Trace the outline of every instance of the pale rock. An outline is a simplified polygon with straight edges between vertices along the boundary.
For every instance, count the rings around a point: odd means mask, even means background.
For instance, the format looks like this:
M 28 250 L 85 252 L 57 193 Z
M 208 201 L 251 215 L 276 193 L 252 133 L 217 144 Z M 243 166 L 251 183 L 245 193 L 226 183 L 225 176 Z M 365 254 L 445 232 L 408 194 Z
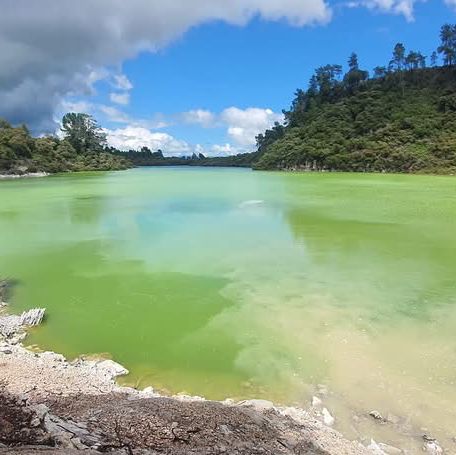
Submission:
M 111 360 L 105 360 L 96 363 L 96 368 L 99 370 L 104 372 L 113 378 L 120 376 L 126 375 L 129 373 L 128 370 L 121 365 Z
M 31 407 L 31 408 L 35 413 L 36 417 L 41 421 L 43 421 L 49 411 L 49 409 L 46 405 L 42 404 L 41 404 Z
M 324 425 L 330 426 L 334 425 L 335 421 L 335 419 L 330 413 L 327 408 L 323 408 L 322 413 Z
M 436 441 L 429 441 L 424 445 L 423 450 L 426 452 L 430 454 L 435 455 L 443 454 L 443 450 Z
M 159 394 L 155 392 L 154 388 L 150 386 L 145 388 L 141 391 L 141 394 L 142 396 L 151 397 L 151 398 L 159 396 Z
M 274 404 L 270 401 L 266 400 L 254 399 L 250 400 L 247 400 L 240 403 L 238 403 L 242 406 L 249 406 L 253 407 L 257 410 L 259 411 L 263 411 L 274 408 Z
M 321 399 L 315 396 L 313 396 L 312 401 L 312 407 L 316 408 L 321 406 L 323 402 L 322 401 Z
M 372 439 L 371 439 L 370 443 L 367 447 L 367 448 L 370 452 L 371 453 L 375 455 L 386 455 L 386 454 L 376 442 Z

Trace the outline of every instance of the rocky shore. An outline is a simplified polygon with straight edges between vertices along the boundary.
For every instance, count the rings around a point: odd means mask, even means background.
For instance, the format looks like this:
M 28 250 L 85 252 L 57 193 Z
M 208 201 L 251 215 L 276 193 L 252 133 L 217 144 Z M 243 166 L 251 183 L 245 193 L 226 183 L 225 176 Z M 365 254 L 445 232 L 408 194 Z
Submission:
M 20 179 L 21 178 L 37 178 L 49 176 L 51 174 L 44 172 L 35 172 L 37 173 L 33 173 L 13 174 L 0 174 L 0 180 Z
M 116 385 L 116 378 L 129 372 L 122 366 L 110 360 L 81 358 L 69 363 L 62 355 L 50 352 L 34 352 L 21 345 L 26 334 L 24 326 L 17 326 L 12 332 L 5 307 L 0 312 L 0 453 L 17 454 L 77 453 L 82 450 L 86 453 L 165 454 L 271 454 L 324 454 L 328 455 L 399 454 L 406 452 L 391 446 L 370 441 L 364 445 L 357 441 L 349 441 L 332 428 L 334 418 L 325 406 L 321 398 L 315 397 L 309 410 L 274 406 L 271 402 L 262 400 L 211 402 L 202 398 L 185 396 L 163 397 L 150 388 L 141 391 Z M 443 453 L 435 440 L 428 440 L 429 453 Z

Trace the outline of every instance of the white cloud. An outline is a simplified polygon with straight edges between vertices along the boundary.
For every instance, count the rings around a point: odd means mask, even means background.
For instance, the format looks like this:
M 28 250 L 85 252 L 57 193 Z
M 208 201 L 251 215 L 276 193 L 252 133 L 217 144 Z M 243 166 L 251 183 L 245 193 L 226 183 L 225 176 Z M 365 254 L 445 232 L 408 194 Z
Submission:
M 226 128 L 228 136 L 238 145 L 244 147 L 244 151 L 253 149 L 256 143 L 256 136 L 274 125 L 275 122 L 283 122 L 283 115 L 275 113 L 271 109 L 253 108 L 242 109 L 235 107 L 231 107 L 218 114 L 205 110 L 199 109 L 189 111 L 184 113 L 179 116 L 184 123 L 197 124 L 205 128 L 219 127 L 220 128 Z M 220 148 L 217 152 L 224 152 L 232 154 L 235 150 L 231 149 L 225 151 Z M 228 144 L 225 146 L 216 146 L 219 147 L 232 147 Z
M 121 150 L 127 150 L 132 149 L 136 150 L 144 146 L 148 147 L 153 151 L 160 149 L 164 151 L 168 155 L 178 156 L 181 155 L 186 155 L 192 152 L 192 149 L 187 142 L 177 139 L 167 133 L 153 132 L 146 128 L 141 127 L 127 126 L 128 127 L 112 130 L 106 129 L 108 144 Z
M 328 22 L 332 11 L 324 0 L 128 0 L 96 0 L 76 2 L 72 0 L 1 0 L 0 31 L 0 114 L 13 122 L 26 122 L 36 129 L 52 128 L 52 114 L 67 94 L 91 94 L 94 81 L 106 77 L 107 68 L 118 69 L 125 59 L 131 58 L 143 51 L 155 51 L 181 35 L 192 27 L 204 23 L 219 20 L 232 24 L 242 25 L 257 16 L 267 20 L 285 20 L 296 26 Z M 132 84 L 123 75 L 116 75 L 113 84 L 125 91 L 130 90 Z M 30 100 L 34 100 L 34 107 L 30 109 Z
M 273 126 L 274 122 L 283 122 L 283 115 L 275 113 L 271 109 L 251 108 L 243 110 L 236 107 L 230 107 L 222 112 L 220 116 L 221 121 L 228 126 L 228 134 L 236 144 L 251 149 L 255 146 L 256 142 L 255 138 L 258 134 L 262 133 L 267 129 Z
M 386 13 L 390 13 L 399 15 L 403 15 L 408 21 L 414 21 L 414 9 L 415 3 L 421 1 L 423 2 L 427 0 L 355 0 L 346 3 L 346 7 L 347 6 L 351 8 L 358 7 L 366 7 L 373 10 L 377 10 Z M 452 1 L 456 1 L 456 0 L 446 0 L 446 2 Z
M 110 94 L 110 99 L 112 103 L 123 105 L 128 105 L 130 101 L 130 95 L 128 92 L 122 93 L 116 93 L 114 92 Z
M 216 120 L 216 116 L 212 112 L 205 110 L 201 109 L 197 109 L 182 113 L 181 117 L 184 123 L 195 124 L 200 125 L 204 127 L 213 127 Z

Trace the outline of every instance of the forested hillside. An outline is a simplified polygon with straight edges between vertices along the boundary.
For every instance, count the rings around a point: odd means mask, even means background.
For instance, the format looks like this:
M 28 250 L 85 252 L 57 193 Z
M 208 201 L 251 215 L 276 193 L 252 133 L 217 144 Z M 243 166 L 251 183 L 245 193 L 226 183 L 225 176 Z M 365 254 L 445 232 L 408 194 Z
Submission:
M 126 169 L 132 165 L 124 158 L 103 151 L 106 139 L 101 129 L 89 114 L 68 114 L 63 118 L 62 126 L 63 139 L 53 136 L 36 138 L 32 137 L 26 126 L 14 127 L 4 120 L 0 120 L 0 174 L 8 174 L 19 175 L 28 173 L 43 172 L 53 173 L 69 171 L 112 170 Z
M 419 52 L 407 52 L 403 44 L 399 43 L 395 46 L 392 58 L 388 65 L 375 68 L 373 77 L 359 67 L 357 54 L 351 54 L 348 64 L 348 72 L 343 74 L 341 65 L 327 65 L 317 69 L 306 90 L 297 90 L 291 108 L 285 112 L 285 125 L 278 124 L 257 138 L 259 158 L 253 165 L 258 169 L 283 169 L 328 170 L 371 172 L 428 172 L 451 173 L 456 171 L 456 62 L 456 26 L 444 25 L 440 32 L 441 44 L 428 60 L 431 66 L 427 68 L 427 59 Z M 442 66 L 438 66 L 439 54 L 442 59 Z

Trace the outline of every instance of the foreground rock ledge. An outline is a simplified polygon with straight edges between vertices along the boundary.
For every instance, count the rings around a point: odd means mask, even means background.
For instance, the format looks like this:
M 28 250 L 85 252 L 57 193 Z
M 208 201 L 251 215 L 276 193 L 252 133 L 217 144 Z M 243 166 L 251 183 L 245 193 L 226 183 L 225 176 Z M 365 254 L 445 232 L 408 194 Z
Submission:
M 114 452 L 132 454 L 148 453 L 185 454 L 364 454 L 369 452 L 362 445 L 345 440 L 339 433 L 325 426 L 302 411 L 291 408 L 274 408 L 270 402 L 258 401 L 217 403 L 189 397 L 164 398 L 157 395 L 150 389 L 142 392 L 117 386 L 113 377 L 125 371 L 112 361 L 78 361 L 72 364 L 66 362 L 63 357 L 52 353 L 33 353 L 19 346 L 9 346 L 8 351 L 0 353 L 1 377 L 5 383 L 0 402 L 0 442 L 9 446 L 0 449 L 0 453 L 45 453 L 43 449 L 68 453 L 72 450 L 91 450 L 95 452 Z
M 206 401 L 184 401 L 173 398 L 140 398 L 125 394 L 113 393 L 106 395 L 88 396 L 48 397 L 45 406 L 15 402 L 4 396 L 0 402 L 0 414 L 3 421 L 0 427 L 0 439 L 14 445 L 15 438 L 27 443 L 27 447 L 0 449 L 0 453 L 37 453 L 39 447 L 51 453 L 57 451 L 68 453 L 79 450 L 90 450 L 95 453 L 106 452 L 133 454 L 290 454 L 363 454 L 368 452 L 362 447 L 347 441 L 334 431 L 322 428 L 317 422 L 299 423 L 290 417 L 284 416 L 274 408 L 259 410 L 252 406 L 229 405 Z
M 294 408 L 278 408 L 268 401 L 254 400 L 238 403 L 228 399 L 222 403 L 209 401 L 196 397 L 180 396 L 168 398 L 159 396 L 151 388 L 143 391 L 117 386 L 115 377 L 128 373 L 123 367 L 109 360 L 79 360 L 69 363 L 63 356 L 50 352 L 39 353 L 28 350 L 18 343 L 18 337 L 0 339 L 0 453 L 14 454 L 83 453 L 158 454 L 220 454 L 247 455 L 264 454 L 268 455 L 293 454 L 361 455 L 373 452 L 357 442 L 351 442 L 304 411 Z

